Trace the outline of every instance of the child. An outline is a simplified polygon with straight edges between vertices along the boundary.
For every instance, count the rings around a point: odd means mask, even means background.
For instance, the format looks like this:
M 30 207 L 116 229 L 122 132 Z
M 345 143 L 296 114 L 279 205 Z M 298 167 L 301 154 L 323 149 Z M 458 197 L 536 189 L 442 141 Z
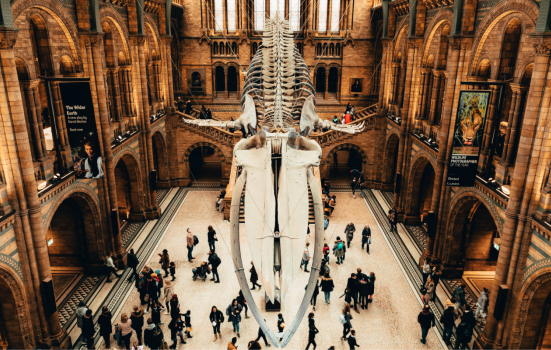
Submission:
M 170 264 L 170 268 L 169 266 L 171 277 L 172 275 L 172 280 L 170 281 L 174 281 L 175 277 L 176 278 L 175 274 L 175 270 L 176 266 L 175 267 L 175 262 L 171 261 Z
M 159 325 L 163 325 L 163 323 L 161 321 L 161 314 L 162 308 L 159 302 L 157 301 L 155 301 L 152 311 L 152 319 L 154 324 Z
M 188 311 L 184 314 L 185 326 L 185 334 L 186 334 L 188 338 L 192 338 L 192 337 L 190 333 L 192 331 L 191 318 L 190 314 L 190 310 L 186 310 Z
M 327 261 L 328 264 L 329 261 L 329 252 L 330 250 L 327 243 L 324 243 L 323 252 L 324 256 Z

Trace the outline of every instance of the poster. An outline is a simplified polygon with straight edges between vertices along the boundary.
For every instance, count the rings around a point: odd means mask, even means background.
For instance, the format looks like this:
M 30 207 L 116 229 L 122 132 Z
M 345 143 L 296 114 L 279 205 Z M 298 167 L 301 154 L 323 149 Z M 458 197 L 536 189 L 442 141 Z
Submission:
M 452 151 L 448 174 L 446 181 L 446 186 L 456 186 L 465 187 L 474 186 L 477 170 L 479 155 L 482 144 L 484 129 L 487 113 L 490 91 L 461 90 L 460 93 L 456 119 L 453 137 Z
M 100 152 L 95 115 L 94 111 L 89 81 L 83 82 L 60 82 L 59 86 L 65 117 L 68 139 L 71 150 L 74 166 L 77 176 L 81 178 L 100 178 L 104 177 L 104 171 Z

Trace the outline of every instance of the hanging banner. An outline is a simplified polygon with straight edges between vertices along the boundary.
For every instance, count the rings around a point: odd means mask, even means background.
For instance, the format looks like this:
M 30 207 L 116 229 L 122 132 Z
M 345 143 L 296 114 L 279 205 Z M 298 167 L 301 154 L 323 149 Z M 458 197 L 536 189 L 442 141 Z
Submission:
M 96 122 L 89 82 L 60 82 L 59 87 L 61 96 L 62 104 L 64 110 L 67 133 L 73 159 L 74 169 L 77 173 L 77 177 L 86 178 L 103 178 L 104 174 L 102 159 L 100 152 Z
M 477 172 L 479 153 L 482 146 L 484 127 L 487 115 L 488 104 L 490 91 L 461 90 L 460 94 L 453 139 L 452 149 L 452 153 L 446 182 L 446 186 L 452 186 L 467 187 L 474 186 Z

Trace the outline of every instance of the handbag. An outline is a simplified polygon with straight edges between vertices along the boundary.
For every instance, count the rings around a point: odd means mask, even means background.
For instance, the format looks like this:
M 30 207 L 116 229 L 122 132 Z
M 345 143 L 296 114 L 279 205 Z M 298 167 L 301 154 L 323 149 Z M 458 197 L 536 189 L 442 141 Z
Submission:
M 144 296 L 144 300 L 146 303 L 149 302 L 149 297 L 150 299 L 149 294 L 147 294 Z
M 192 327 L 188 327 L 187 330 L 187 332 L 192 332 L 193 330 L 193 328 Z
M 427 289 L 423 286 L 421 286 L 420 288 L 420 292 L 423 296 L 424 295 L 427 293 Z
M 368 237 L 368 240 L 367 242 L 370 246 L 371 242 L 371 237 Z
M 340 323 L 344 325 L 346 323 L 346 319 L 344 315 L 341 314 L 339 317 L 339 319 Z
M 162 344 L 160 348 L 162 350 L 169 350 L 168 343 L 167 345 L 166 340 L 165 342 L 163 339 Z

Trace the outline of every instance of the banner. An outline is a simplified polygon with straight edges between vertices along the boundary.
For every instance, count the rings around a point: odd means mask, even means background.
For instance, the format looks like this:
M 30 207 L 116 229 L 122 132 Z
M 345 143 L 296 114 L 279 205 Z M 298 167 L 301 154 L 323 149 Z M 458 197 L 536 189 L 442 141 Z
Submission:
M 482 144 L 484 129 L 487 113 L 490 91 L 468 90 L 461 90 L 460 94 L 455 126 L 452 147 L 452 153 L 446 182 L 446 186 L 454 186 L 467 187 L 474 186 L 477 170 L 479 155 Z
M 104 173 L 99 145 L 95 115 L 89 82 L 59 82 L 59 86 L 65 117 L 68 139 L 73 159 L 74 169 L 77 173 L 77 177 L 86 178 L 102 178 Z

